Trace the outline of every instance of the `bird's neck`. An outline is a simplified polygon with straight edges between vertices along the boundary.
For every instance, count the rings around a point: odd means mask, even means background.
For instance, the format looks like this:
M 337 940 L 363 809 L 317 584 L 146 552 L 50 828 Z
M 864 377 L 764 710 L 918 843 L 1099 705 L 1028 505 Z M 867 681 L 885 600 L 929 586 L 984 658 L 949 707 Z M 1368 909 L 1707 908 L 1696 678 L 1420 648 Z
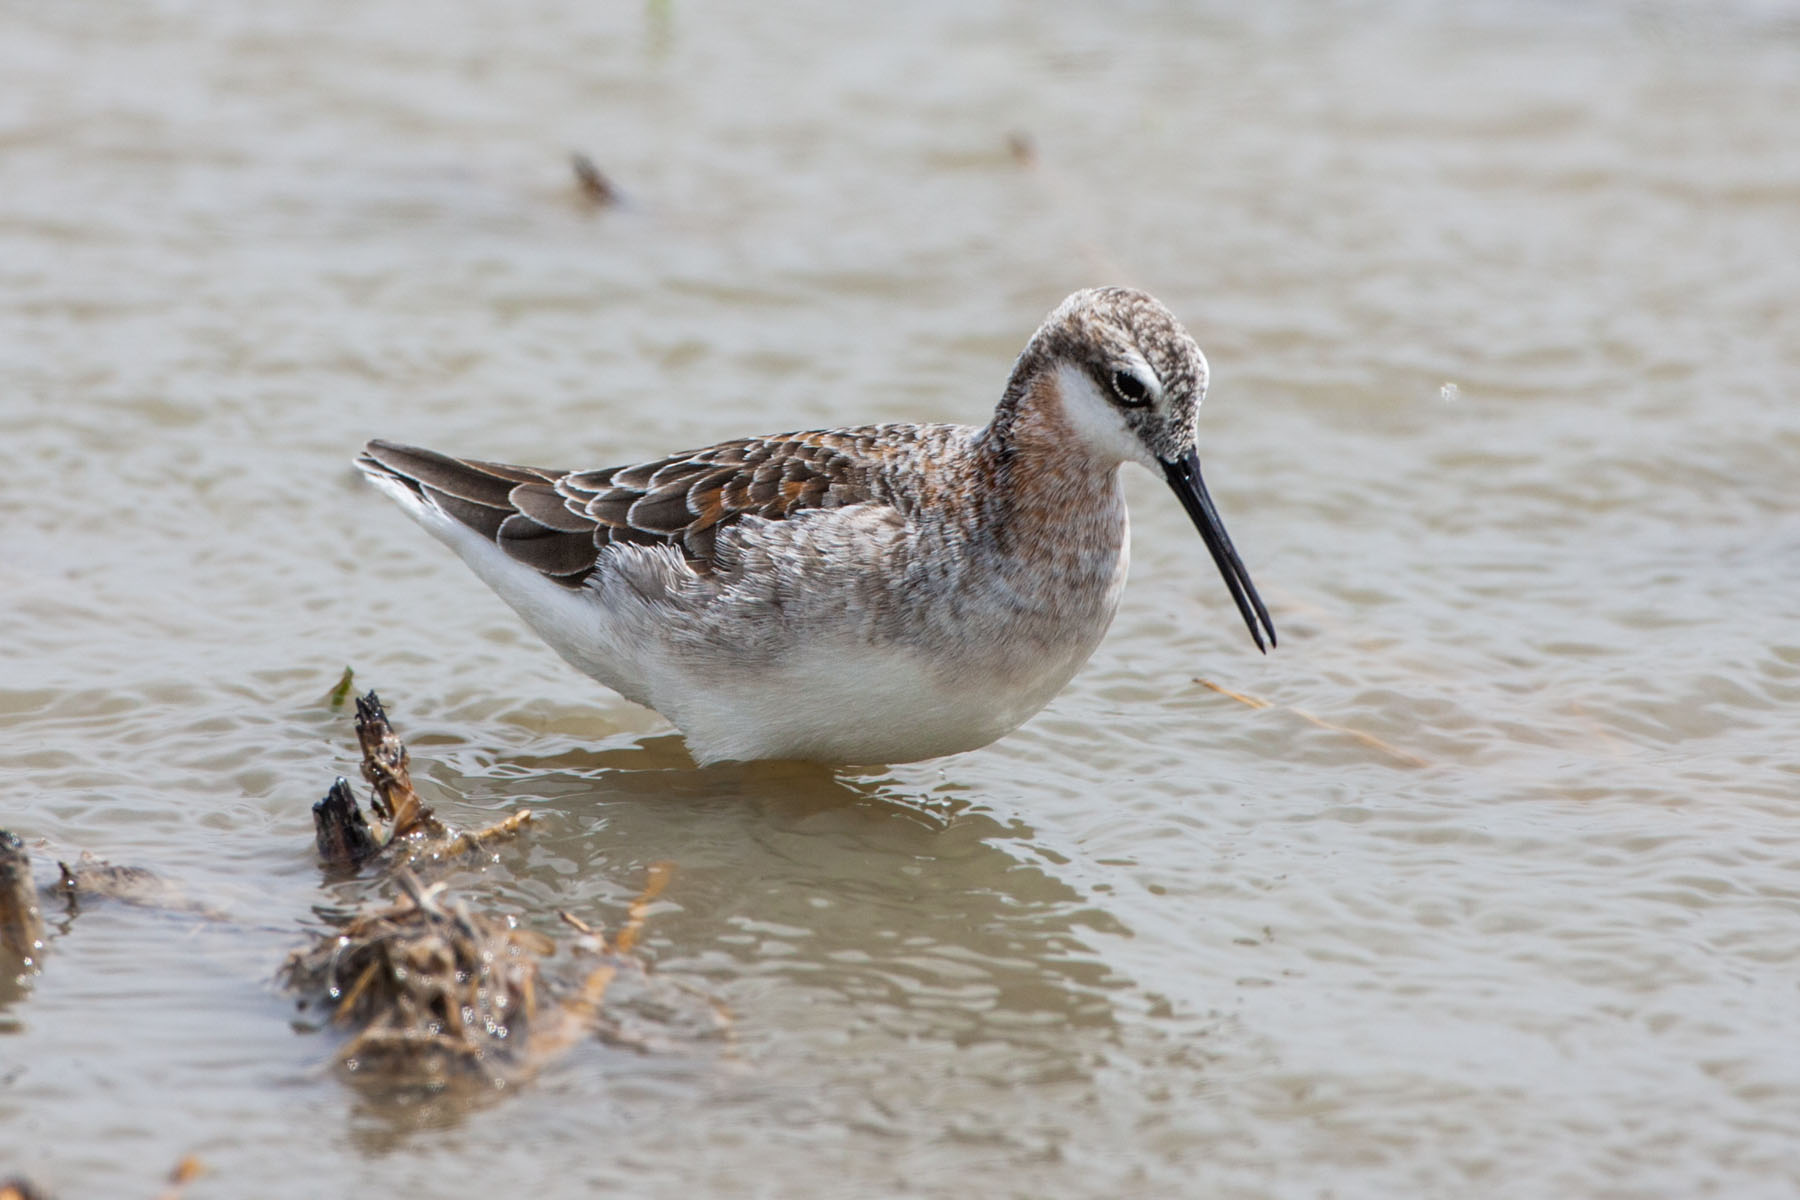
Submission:
M 1004 547 L 1013 554 L 1069 560 L 1060 565 L 1088 572 L 1116 559 L 1127 533 L 1118 462 L 1095 453 L 1078 437 L 1068 417 L 1061 387 L 1054 370 L 1041 370 L 1024 377 L 1015 376 L 994 419 L 978 436 L 974 463 L 983 477 L 980 489 L 990 528 L 1001 532 Z

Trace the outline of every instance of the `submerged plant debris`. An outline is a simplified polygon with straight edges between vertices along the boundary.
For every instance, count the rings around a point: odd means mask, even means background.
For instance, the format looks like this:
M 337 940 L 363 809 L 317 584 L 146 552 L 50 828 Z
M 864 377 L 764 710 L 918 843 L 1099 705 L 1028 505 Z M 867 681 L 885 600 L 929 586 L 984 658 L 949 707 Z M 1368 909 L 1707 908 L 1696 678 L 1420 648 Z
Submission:
M 655 863 L 615 937 L 563 911 L 539 917 L 555 934 L 524 927 L 529 915 L 498 911 L 429 878 L 468 863 L 471 856 L 521 832 L 532 817 L 525 809 L 481 830 L 458 831 L 439 819 L 412 786 L 408 749 L 396 733 L 373 691 L 356 699 L 361 772 L 372 788 L 366 812 L 341 777 L 313 809 L 316 846 L 328 870 L 391 889 L 390 897 L 357 910 L 323 914 L 327 927 L 289 955 L 277 974 L 314 1025 L 345 1035 L 334 1061 L 360 1084 L 389 1094 L 409 1090 L 471 1094 L 516 1085 L 586 1038 L 648 1051 L 729 1032 L 731 1018 L 724 1006 L 698 990 L 654 974 L 635 951 L 651 906 L 672 878 L 669 864 Z M 0 830 L 0 950 L 26 974 L 41 969 L 45 937 L 41 903 L 45 896 L 66 898 L 72 914 L 85 901 L 102 899 L 229 922 L 228 915 L 189 900 L 178 885 L 142 868 L 114 865 L 87 853 L 59 865 L 58 880 L 40 890 L 33 880 L 29 852 L 17 836 Z M 0 1185 L 0 1200 L 31 1194 L 22 1181 Z
M 19 970 L 30 973 L 40 966 L 45 937 L 42 915 L 32 877 L 29 855 L 20 839 L 9 831 L 0 830 L 0 952 L 17 960 Z
M 353 1033 L 337 1057 L 346 1070 L 376 1073 L 395 1086 L 442 1086 L 458 1078 L 503 1081 L 527 1069 L 526 1050 L 538 1024 L 542 974 L 539 960 L 555 949 L 549 937 L 520 929 L 506 918 L 471 911 L 466 903 L 447 898 L 443 883 L 424 886 L 404 866 L 393 873 L 403 895 L 390 906 L 362 913 L 290 957 L 283 969 L 284 981 L 300 995 L 301 1007 L 325 1010 L 330 1024 Z
M 150 871 L 138 867 L 117 866 L 84 851 L 73 864 L 57 861 L 58 877 L 41 888 L 35 882 L 28 851 L 16 835 L 0 829 L 0 971 L 14 970 L 21 977 L 43 971 L 47 939 L 42 903 L 47 899 L 63 899 L 71 916 L 79 913 L 84 903 L 97 900 L 114 901 L 160 911 L 198 916 L 213 921 L 229 920 L 227 913 L 190 899 L 181 888 Z
M 307 947 L 292 953 L 279 973 L 304 1010 L 347 1036 L 335 1062 L 365 1085 L 404 1090 L 490 1088 L 515 1085 L 584 1038 L 596 1036 L 642 1048 L 652 1044 L 602 1008 L 610 987 L 622 975 L 646 982 L 653 977 L 633 952 L 651 903 L 671 877 L 668 864 L 655 864 L 622 930 L 610 943 L 600 931 L 566 913 L 557 914 L 575 935 L 562 940 L 522 927 L 514 916 L 482 910 L 440 882 L 425 883 L 419 873 L 454 862 L 471 851 L 518 832 L 531 815 L 525 810 L 484 830 L 460 834 L 439 821 L 411 786 L 408 753 L 373 692 L 357 700 L 357 735 L 363 752 L 362 773 L 374 789 L 367 817 L 343 778 L 314 809 L 316 843 L 329 866 L 365 865 L 387 873 L 399 894 L 388 904 L 340 916 Z M 663 1011 L 702 1009 L 709 1033 L 730 1024 L 722 1005 L 672 984 Z
M 1379 751 L 1405 766 L 1424 767 L 1431 765 L 1429 760 L 1364 731 L 1324 719 L 1307 710 L 1291 706 L 1281 706 L 1307 722 L 1327 731 L 1346 735 L 1362 744 Z M 1264 698 L 1233 690 L 1208 679 L 1196 678 L 1196 682 L 1209 689 L 1254 709 L 1264 710 L 1278 707 L 1275 703 Z
M 145 868 L 115 865 L 84 850 L 73 866 L 63 861 L 56 863 L 60 874 L 52 889 L 76 906 L 83 900 L 108 899 L 147 907 L 176 909 L 193 907 L 177 886 Z
M 339 777 L 325 797 L 314 806 L 315 841 L 322 859 L 335 866 L 354 866 L 385 852 L 396 862 L 414 863 L 459 858 L 497 839 L 513 836 L 532 818 L 527 808 L 481 830 L 458 833 L 441 823 L 416 792 L 410 779 L 409 754 L 403 741 L 394 732 L 375 691 L 356 698 L 356 730 L 362 753 L 361 773 L 372 787 L 369 820 L 359 807 L 347 781 Z
M 84 850 L 72 866 L 66 861 L 58 861 L 58 878 L 48 889 L 51 894 L 66 900 L 70 913 L 78 913 L 85 902 L 112 901 L 169 913 L 189 914 L 213 921 L 230 921 L 230 913 L 191 898 L 179 884 L 145 868 L 116 865 Z
M 299 997 L 300 1008 L 322 1014 L 324 1022 L 350 1035 L 335 1057 L 339 1066 L 371 1085 L 400 1089 L 504 1087 L 521 1082 L 579 1041 L 592 1035 L 640 1047 L 647 1044 L 604 1016 L 602 1006 L 609 987 L 622 972 L 645 975 L 645 965 L 631 954 L 647 907 L 667 883 L 668 869 L 659 865 L 633 909 L 633 916 L 612 945 L 597 931 L 563 914 L 578 936 L 569 940 L 568 964 L 556 971 L 545 965 L 561 949 L 555 937 L 521 928 L 512 917 L 474 910 L 466 901 L 452 897 L 443 883 L 423 885 L 409 868 L 397 867 L 392 875 L 402 894 L 392 905 L 359 913 L 289 957 L 281 978 Z M 715 1005 L 716 1025 L 723 1026 L 723 1011 Z
M 74 864 L 58 861 L 58 879 L 41 889 L 35 883 L 28 851 L 16 835 L 0 829 L 0 958 L 8 958 L 21 976 L 43 970 L 46 938 L 42 901 L 47 897 L 65 900 L 70 914 L 77 914 L 85 901 L 112 900 L 149 908 L 201 916 L 211 920 L 225 919 L 224 913 L 189 899 L 180 888 L 143 868 L 115 866 L 84 851 Z

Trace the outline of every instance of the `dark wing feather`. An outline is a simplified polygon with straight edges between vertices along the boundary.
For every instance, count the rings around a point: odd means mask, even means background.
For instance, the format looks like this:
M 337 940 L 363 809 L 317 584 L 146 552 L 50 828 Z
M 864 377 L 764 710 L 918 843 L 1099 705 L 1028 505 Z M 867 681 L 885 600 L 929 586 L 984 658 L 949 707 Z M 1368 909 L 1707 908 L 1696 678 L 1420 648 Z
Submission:
M 501 524 L 496 540 L 509 556 L 559 581 L 575 585 L 590 574 L 595 564 L 596 545 L 591 526 L 585 531 L 564 531 L 540 524 L 524 513 L 514 513 Z
M 496 537 L 504 521 L 516 510 L 510 495 L 520 484 L 548 484 L 558 473 L 474 460 L 459 459 L 421 448 L 377 440 L 369 442 L 358 462 L 364 469 L 396 478 L 459 521 L 489 537 Z
M 882 471 L 898 441 L 883 426 L 856 430 L 816 431 L 729 442 L 651 462 L 607 469 L 565 472 L 462 459 L 383 441 L 372 441 L 358 461 L 364 471 L 396 479 L 467 526 L 495 540 L 509 556 L 570 587 L 580 586 L 594 570 L 599 553 L 611 543 L 677 547 L 692 568 L 705 574 L 715 569 L 718 532 L 748 515 L 779 520 L 803 511 L 874 501 L 892 502 Z
M 629 527 L 674 538 L 680 536 L 693 522 L 696 515 L 688 506 L 688 487 L 680 483 L 636 496 L 626 511 L 626 522 Z
M 510 502 L 520 515 L 538 524 L 560 532 L 588 533 L 593 528 L 593 522 L 552 483 L 533 484 L 522 483 L 512 489 L 509 495 Z

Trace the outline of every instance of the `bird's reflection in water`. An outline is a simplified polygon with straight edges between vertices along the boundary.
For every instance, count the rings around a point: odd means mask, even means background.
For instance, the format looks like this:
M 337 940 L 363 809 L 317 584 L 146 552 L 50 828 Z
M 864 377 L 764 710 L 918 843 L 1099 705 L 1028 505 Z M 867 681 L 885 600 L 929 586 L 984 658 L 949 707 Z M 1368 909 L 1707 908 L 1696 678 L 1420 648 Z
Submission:
M 736 1014 L 735 1038 L 753 1066 L 760 1055 L 822 1054 L 845 1039 L 943 1045 L 952 1056 L 975 1044 L 1000 1053 L 981 1058 L 1021 1077 L 1070 1078 L 1114 1028 L 1113 1002 L 1126 985 L 1095 948 L 1095 937 L 1125 933 L 1111 914 L 1053 872 L 1061 858 L 1040 846 L 1030 825 L 998 815 L 945 783 L 920 789 L 875 769 L 863 774 L 786 761 L 695 767 L 677 736 L 653 736 L 622 746 L 507 756 L 466 775 L 439 766 L 433 777 L 463 795 L 532 808 L 540 818 L 521 852 L 501 854 L 496 885 L 548 908 L 613 919 L 640 886 L 648 863 L 670 861 L 674 877 L 648 921 L 643 948 L 660 974 L 676 976 L 723 999 Z
M 560 844 L 578 868 L 562 885 L 577 891 L 588 876 L 619 878 L 621 867 L 667 859 L 677 868 L 670 896 L 682 911 L 658 919 L 652 933 L 665 967 L 684 961 L 727 976 L 732 970 L 787 975 L 812 987 L 839 987 L 859 1003 L 882 998 L 906 1010 L 946 1008 L 938 1015 L 958 1025 L 982 1024 L 1013 1013 L 1087 1024 L 1107 1021 L 1106 993 L 1115 983 L 1083 940 L 1085 932 L 1123 933 L 1116 920 L 1048 869 L 1059 858 L 1038 845 L 1034 829 L 1015 816 L 1003 818 L 947 783 L 923 791 L 876 769 L 861 773 L 796 762 L 758 762 L 695 768 L 677 736 L 646 737 L 628 746 L 503 760 L 507 789 L 542 812 L 553 806 L 570 836 Z

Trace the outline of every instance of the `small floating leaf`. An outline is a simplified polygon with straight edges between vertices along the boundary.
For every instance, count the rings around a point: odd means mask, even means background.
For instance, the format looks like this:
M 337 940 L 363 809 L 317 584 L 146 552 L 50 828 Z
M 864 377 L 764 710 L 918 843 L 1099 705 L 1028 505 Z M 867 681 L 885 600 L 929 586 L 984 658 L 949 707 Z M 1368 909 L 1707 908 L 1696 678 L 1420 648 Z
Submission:
M 353 685 L 354 673 L 350 666 L 346 666 L 339 680 L 329 693 L 327 699 L 329 708 L 335 709 L 341 708 L 351 693 Z

